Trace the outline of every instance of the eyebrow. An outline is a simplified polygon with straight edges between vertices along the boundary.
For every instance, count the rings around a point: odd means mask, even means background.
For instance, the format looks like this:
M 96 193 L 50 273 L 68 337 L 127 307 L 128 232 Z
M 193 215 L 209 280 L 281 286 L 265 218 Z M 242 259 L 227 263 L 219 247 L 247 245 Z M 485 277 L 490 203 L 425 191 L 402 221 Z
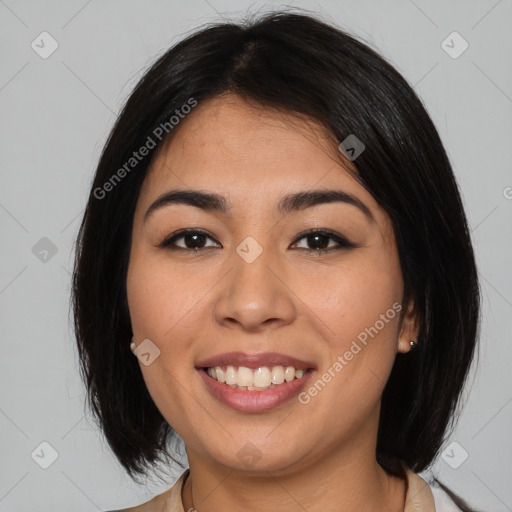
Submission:
M 318 205 L 336 202 L 340 202 L 355 206 L 365 214 L 371 222 L 376 221 L 370 210 L 360 199 L 348 193 L 341 190 L 331 189 L 322 189 L 324 190 L 306 191 L 286 195 L 279 202 L 277 209 L 280 214 L 286 215 L 292 212 L 300 211 Z M 149 207 L 145 213 L 143 221 L 146 222 L 151 215 L 157 210 L 169 205 L 178 204 L 193 206 L 208 212 L 215 212 L 227 215 L 232 207 L 228 200 L 223 196 L 218 194 L 196 190 L 171 190 L 158 197 Z

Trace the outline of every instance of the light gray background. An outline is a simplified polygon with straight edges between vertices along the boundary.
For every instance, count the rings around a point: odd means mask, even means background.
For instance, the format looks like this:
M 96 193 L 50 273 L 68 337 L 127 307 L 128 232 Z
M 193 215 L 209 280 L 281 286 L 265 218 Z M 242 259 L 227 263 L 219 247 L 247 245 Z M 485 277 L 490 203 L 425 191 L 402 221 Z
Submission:
M 1 180 L 0 197 L 1 251 L 0 286 L 1 335 L 0 412 L 0 511 L 93 511 L 137 504 L 170 487 L 152 484 L 139 488 L 122 471 L 84 409 L 84 390 L 78 375 L 73 337 L 68 318 L 70 275 L 74 241 L 95 165 L 107 134 L 129 92 L 150 62 L 187 32 L 200 24 L 285 5 L 231 0 L 140 1 L 30 1 L 0 0 L 0 43 L 2 64 L 0 70 Z M 512 511 L 512 403 L 511 354 L 512 278 L 511 274 L 512 162 L 512 4 L 511 0 L 447 1 L 406 0 L 388 1 L 353 0 L 314 2 L 297 0 L 287 5 L 309 8 L 363 38 L 394 63 L 419 93 L 431 114 L 451 157 L 468 213 L 479 266 L 483 295 L 483 319 L 480 363 L 460 423 L 446 445 L 456 440 L 470 456 L 455 470 L 440 457 L 434 467 L 441 479 L 475 505 L 490 511 Z M 469 48 L 455 60 L 442 49 L 441 42 L 455 30 L 469 43 Z M 43 30 L 49 32 L 60 47 L 44 60 L 30 46 Z M 42 469 L 30 456 L 45 441 L 55 449 L 59 456 L 48 469 Z M 54 243 L 58 252 L 43 262 L 31 249 L 44 236 Z M 464 452 L 456 447 L 449 462 L 460 460 Z

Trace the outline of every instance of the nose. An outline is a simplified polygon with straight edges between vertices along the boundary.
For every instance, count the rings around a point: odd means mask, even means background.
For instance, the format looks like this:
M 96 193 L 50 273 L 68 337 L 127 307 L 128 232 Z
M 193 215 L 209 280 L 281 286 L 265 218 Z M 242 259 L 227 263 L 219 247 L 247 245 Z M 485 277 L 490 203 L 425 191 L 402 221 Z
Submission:
M 296 316 L 297 309 L 294 300 L 294 295 L 288 284 L 287 273 L 284 262 L 279 263 L 276 251 L 272 253 L 270 249 L 265 249 L 254 261 L 248 262 L 236 253 L 232 257 L 233 268 L 221 282 L 215 304 L 215 317 L 217 322 L 224 326 L 252 332 L 260 332 L 270 328 L 277 328 L 292 323 Z

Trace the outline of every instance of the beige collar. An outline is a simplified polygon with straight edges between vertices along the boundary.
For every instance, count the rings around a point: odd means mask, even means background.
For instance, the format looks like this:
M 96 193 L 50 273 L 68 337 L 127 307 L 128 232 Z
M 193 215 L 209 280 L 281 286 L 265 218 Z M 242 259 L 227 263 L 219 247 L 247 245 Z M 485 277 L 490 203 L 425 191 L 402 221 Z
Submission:
M 434 498 L 428 484 L 419 476 L 407 467 L 403 466 L 407 477 L 407 488 L 404 512 L 435 512 Z M 157 496 L 145 504 L 125 510 L 127 512 L 185 512 L 183 507 L 182 496 L 182 489 L 185 481 L 189 474 L 189 469 L 186 469 L 172 487 L 167 491 Z
M 404 512 L 435 512 L 435 508 L 434 499 L 430 488 L 426 482 L 418 475 L 411 470 L 411 469 L 404 465 L 404 469 L 406 472 L 408 486 L 406 495 Z

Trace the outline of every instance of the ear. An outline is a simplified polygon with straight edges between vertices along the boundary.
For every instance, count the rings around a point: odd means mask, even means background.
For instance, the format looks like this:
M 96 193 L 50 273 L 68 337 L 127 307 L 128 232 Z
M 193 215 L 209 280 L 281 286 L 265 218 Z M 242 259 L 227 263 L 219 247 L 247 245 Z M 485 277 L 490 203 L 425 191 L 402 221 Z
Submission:
M 409 302 L 407 311 L 402 321 L 401 329 L 398 338 L 398 345 L 397 349 L 399 353 L 407 353 L 412 349 L 410 341 L 413 341 L 417 343 L 419 331 L 419 319 L 414 302 L 411 298 Z

